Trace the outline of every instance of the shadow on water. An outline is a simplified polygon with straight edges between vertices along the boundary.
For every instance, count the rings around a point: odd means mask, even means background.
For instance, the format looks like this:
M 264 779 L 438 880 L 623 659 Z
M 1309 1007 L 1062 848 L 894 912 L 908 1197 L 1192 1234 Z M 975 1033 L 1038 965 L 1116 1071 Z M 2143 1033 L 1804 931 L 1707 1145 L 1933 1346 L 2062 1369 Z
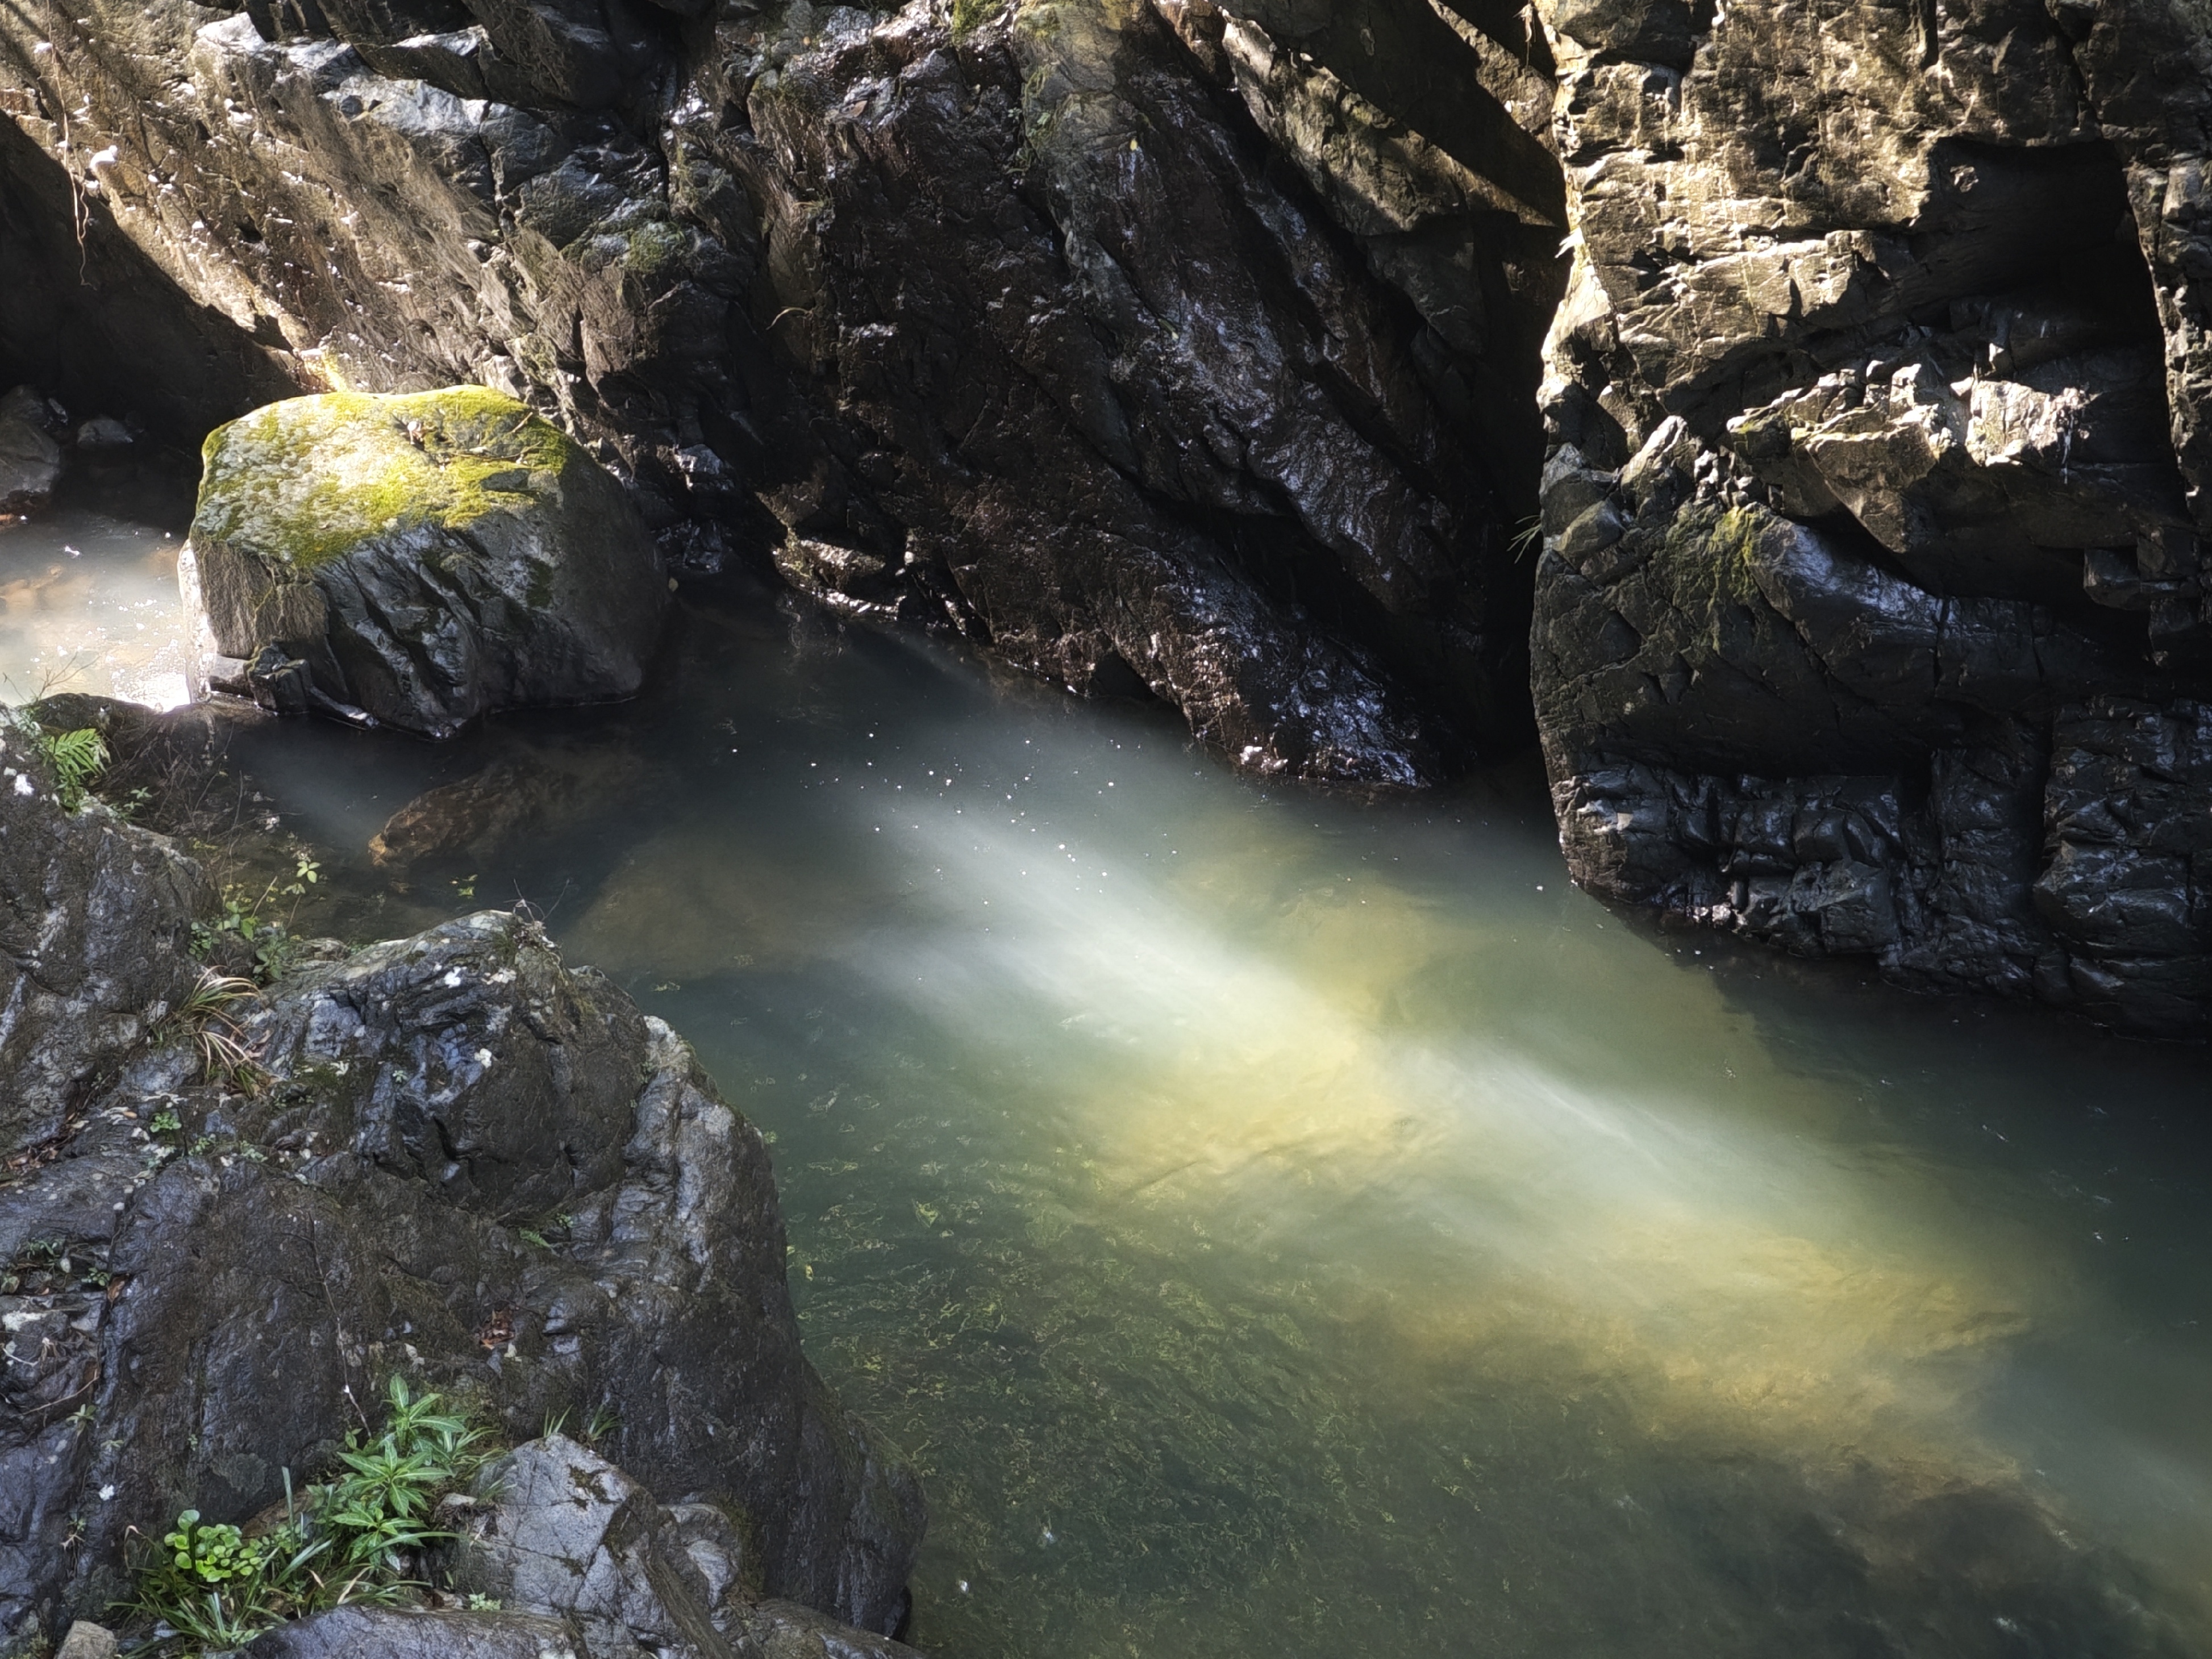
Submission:
M 848 634 L 763 603 L 690 607 L 661 678 L 633 705 L 502 720 L 444 748 L 304 725 L 259 728 L 241 753 L 276 807 L 392 926 L 526 896 L 578 960 L 597 963 L 693 1040 L 726 1091 L 775 1140 L 799 1306 L 816 1362 L 925 1472 L 934 1518 L 917 1582 L 916 1640 L 946 1654 L 2186 1655 L 2209 1644 L 2212 1432 L 2205 1427 L 2208 1137 L 2201 1056 L 2123 1044 L 2014 1009 L 1910 1000 L 1817 970 L 1632 924 L 1565 883 L 1537 779 L 1501 775 L 1443 798 L 1364 806 L 1234 779 L 1154 712 L 1079 706 L 915 641 Z M 397 807 L 437 796 L 373 863 L 368 845 Z

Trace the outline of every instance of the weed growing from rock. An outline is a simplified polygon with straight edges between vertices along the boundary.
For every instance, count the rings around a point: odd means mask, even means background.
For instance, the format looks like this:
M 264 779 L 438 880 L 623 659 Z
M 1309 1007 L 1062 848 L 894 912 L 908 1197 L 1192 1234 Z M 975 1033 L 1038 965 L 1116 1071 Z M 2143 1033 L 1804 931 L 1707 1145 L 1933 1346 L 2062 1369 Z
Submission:
M 193 923 L 193 953 L 204 957 L 213 952 L 222 934 L 229 934 L 252 948 L 255 977 L 263 984 L 272 982 L 291 967 L 299 945 L 292 927 L 302 898 L 321 878 L 321 865 L 303 848 L 292 849 L 293 869 L 288 879 L 283 873 L 270 878 L 258 896 L 245 885 L 231 884 L 224 889 L 222 915 L 212 923 Z M 292 901 L 279 917 L 276 912 L 286 898 Z
M 246 1047 L 233 1010 L 238 1003 L 257 997 L 259 988 L 251 979 L 204 969 L 195 987 L 155 1034 L 157 1041 L 188 1041 L 198 1049 L 204 1075 L 210 1080 L 246 1093 L 257 1092 L 269 1077 Z M 173 1113 L 165 1113 L 171 1129 L 180 1127 Z M 154 1133 L 163 1133 L 160 1117 L 156 1118 Z
M 54 733 L 38 731 L 37 743 L 55 774 L 60 801 L 65 811 L 75 812 L 80 806 L 90 785 L 106 767 L 110 757 L 105 740 L 96 729 L 85 727 Z
M 416 1394 L 396 1375 L 388 1384 L 383 1430 L 371 1437 L 350 1432 L 331 1480 L 308 1488 L 295 1504 L 287 1472 L 284 1516 L 264 1529 L 204 1522 L 197 1510 L 185 1510 L 140 1571 L 136 1598 L 122 1605 L 134 1619 L 149 1622 L 156 1650 L 179 1655 L 235 1649 L 276 1625 L 349 1602 L 403 1601 L 428 1587 L 426 1553 L 453 1535 L 433 1524 L 440 1502 L 472 1480 L 489 1453 L 484 1433 L 445 1407 L 437 1393 Z

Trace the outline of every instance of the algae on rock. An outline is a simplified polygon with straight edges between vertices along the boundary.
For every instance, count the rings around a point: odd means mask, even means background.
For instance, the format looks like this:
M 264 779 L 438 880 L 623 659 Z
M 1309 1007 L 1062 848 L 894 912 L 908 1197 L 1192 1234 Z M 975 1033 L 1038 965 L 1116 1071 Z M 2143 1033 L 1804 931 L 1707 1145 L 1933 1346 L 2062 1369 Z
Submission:
M 215 653 L 242 661 L 301 663 L 313 700 L 357 708 L 381 721 L 441 738 L 492 709 L 621 698 L 640 685 L 667 599 L 649 535 L 620 486 L 570 439 L 513 398 L 479 386 L 401 395 L 334 393 L 279 401 L 218 428 L 207 439 L 199 501 L 179 578 Z

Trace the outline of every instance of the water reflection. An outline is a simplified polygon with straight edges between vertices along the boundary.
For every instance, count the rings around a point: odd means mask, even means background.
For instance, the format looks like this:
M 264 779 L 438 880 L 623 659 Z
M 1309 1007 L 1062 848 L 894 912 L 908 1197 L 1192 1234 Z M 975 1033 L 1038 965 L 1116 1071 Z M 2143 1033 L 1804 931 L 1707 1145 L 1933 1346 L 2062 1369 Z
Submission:
M 1079 708 L 909 642 L 840 635 L 761 606 L 695 609 L 662 683 L 628 708 L 506 721 L 445 748 L 296 726 L 258 733 L 248 760 L 295 823 L 333 847 L 332 874 L 411 910 L 530 896 L 564 939 L 693 1038 L 728 1093 L 775 1136 L 809 1347 L 854 1404 L 904 1442 L 927 1473 L 935 1519 L 918 1584 L 917 1639 L 947 1654 L 2184 1654 L 2208 1646 L 2207 1146 L 2200 1057 L 2130 1047 L 2008 1009 L 1922 1003 L 1630 926 L 1565 886 L 1534 779 L 1504 777 L 1446 799 L 1374 808 L 1268 792 L 1228 777 L 1145 713 Z M 371 864 L 368 842 L 404 801 L 513 794 L 527 769 L 563 780 L 526 826 L 417 835 L 405 869 Z

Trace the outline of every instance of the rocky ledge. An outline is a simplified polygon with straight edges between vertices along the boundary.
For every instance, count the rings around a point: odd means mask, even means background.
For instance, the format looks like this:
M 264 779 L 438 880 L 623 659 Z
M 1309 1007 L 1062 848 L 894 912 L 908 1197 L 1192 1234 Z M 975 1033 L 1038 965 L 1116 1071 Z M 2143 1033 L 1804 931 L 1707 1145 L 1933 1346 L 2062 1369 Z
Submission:
M 1906 982 L 2029 995 L 2141 1031 L 2201 1036 L 2212 1023 L 2212 893 L 2205 886 L 2212 616 L 2203 568 L 2212 531 L 2212 364 L 2205 325 L 2212 39 L 2201 11 L 2161 1 L 1820 8 L 1754 0 L 1727 9 L 1602 3 L 1547 9 L 1562 47 L 1560 136 L 1578 233 L 1573 280 L 1547 346 L 1547 461 L 1534 653 L 1537 709 L 1570 866 L 1592 888 L 1803 953 L 1864 956 Z
M 9 1110 L 0 1147 L 0 1653 L 30 1653 L 127 1594 L 134 1547 L 190 1508 L 212 1524 L 280 1516 L 295 1485 L 318 1476 L 394 1375 L 441 1390 L 526 1456 L 549 1422 L 597 1425 L 593 1449 L 550 1442 L 477 1527 L 468 1571 L 500 1586 L 499 1613 L 340 1610 L 266 1640 L 257 1653 L 519 1653 L 554 1618 L 579 1656 L 822 1652 L 890 1654 L 923 1522 L 921 1495 L 906 1464 L 842 1408 L 803 1355 L 785 1282 L 785 1237 L 762 1137 L 716 1093 L 685 1042 L 590 969 L 568 967 L 527 918 L 485 912 L 352 953 L 330 943 L 265 990 L 202 979 L 183 948 L 198 873 L 172 845 L 91 802 L 65 811 L 38 747 L 12 726 L 1 734 L 0 872 L 22 927 L 0 938 L 0 968 L 25 1018 L 0 1060 Z M 530 1519 L 559 1469 L 586 1470 L 599 1510 Z M 126 935 L 155 947 L 118 962 Z M 49 1008 L 51 985 L 79 988 Z

